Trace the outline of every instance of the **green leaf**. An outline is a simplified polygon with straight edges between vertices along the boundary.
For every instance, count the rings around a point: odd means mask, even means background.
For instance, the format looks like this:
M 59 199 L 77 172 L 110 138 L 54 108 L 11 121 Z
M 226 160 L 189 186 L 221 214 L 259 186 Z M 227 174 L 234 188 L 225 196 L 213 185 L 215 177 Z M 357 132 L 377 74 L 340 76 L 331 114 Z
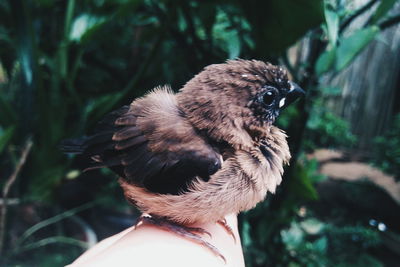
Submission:
M 251 26 L 255 45 L 256 43 L 255 52 L 258 56 L 267 58 L 278 55 L 283 52 L 292 45 L 308 31 L 314 27 L 317 27 L 324 20 L 323 1 L 319 0 L 272 0 L 266 1 L 248 0 L 246 1 L 239 1 L 240 6 Z
M 336 47 L 334 47 L 322 53 L 317 60 L 315 68 L 317 75 L 320 75 L 330 70 L 333 65 L 334 65 L 336 53 Z
M 313 244 L 314 249 L 321 253 L 325 253 L 327 249 L 328 245 L 328 240 L 326 236 L 324 236 L 316 240 Z
M 393 6 L 397 1 L 398 0 L 381 0 L 380 3 L 380 4 L 375 13 L 372 17 L 371 22 L 372 24 L 376 24 L 379 20 L 380 18 L 384 17 L 387 13 Z
M 229 42 L 227 43 L 228 49 L 229 54 L 228 55 L 229 59 L 233 59 L 239 57 L 241 48 L 241 44 L 237 34 L 232 34 L 229 38 Z
M 313 184 L 313 176 L 312 178 L 314 171 L 312 170 L 308 170 L 307 167 L 309 166 L 304 166 L 300 164 L 297 164 L 295 173 L 297 174 L 290 178 L 289 187 L 291 188 L 291 192 L 292 192 L 298 197 L 304 200 L 317 200 L 318 198 L 318 194 Z
M 7 130 L 2 131 L 0 127 L 0 154 L 2 153 L 4 149 L 11 139 L 14 133 L 15 127 L 16 126 L 11 126 L 6 129 Z
M 342 40 L 336 51 L 336 58 L 335 71 L 339 71 L 346 67 L 375 37 L 379 31 L 379 28 L 376 26 L 373 26 L 366 28 L 355 31 L 354 33 L 346 38 L 342 39 Z
M 222 11 L 219 11 L 216 19 L 217 21 L 212 29 L 212 35 L 219 45 L 228 55 L 229 59 L 237 58 L 240 54 L 241 49 L 241 45 L 237 29 L 233 28 L 229 21 L 228 17 L 229 15 Z
M 25 240 L 26 240 L 36 232 L 41 229 L 42 229 L 50 225 L 58 222 L 66 218 L 68 218 L 72 216 L 81 211 L 91 208 L 96 205 L 95 201 L 91 202 L 88 202 L 82 205 L 63 212 L 59 214 L 41 221 L 38 223 L 27 229 L 16 242 L 16 247 L 18 247 L 23 244 Z
M 62 236 L 53 236 L 55 237 L 51 237 L 45 238 L 40 240 L 21 247 L 15 250 L 14 252 L 15 254 L 39 248 L 45 246 L 53 244 L 58 243 L 66 244 L 80 247 L 84 249 L 88 249 L 88 244 L 85 242 L 74 238 Z
M 303 229 L 307 234 L 314 235 L 318 234 L 323 230 L 324 226 L 324 224 L 318 220 L 313 218 L 309 218 L 300 223 L 300 224 Z
M 333 9 L 331 5 L 326 4 L 324 10 L 325 19 L 327 26 L 328 37 L 331 45 L 335 46 L 337 42 L 339 26 L 339 17 L 337 13 Z
M 304 239 L 305 235 L 304 232 L 298 224 L 294 222 L 292 222 L 291 227 L 287 230 L 282 230 L 281 233 L 282 240 L 286 246 L 287 248 L 291 250 L 296 249 L 304 243 Z
M 15 123 L 16 119 L 16 113 L 13 109 L 9 102 L 1 95 L 0 96 L 0 125 L 5 126 L 7 126 Z
M 91 34 L 103 24 L 105 20 L 104 18 L 99 17 L 87 14 L 82 14 L 74 20 L 71 31 L 69 37 L 70 40 L 73 40 L 78 42 L 82 40 L 87 39 L 89 34 Z

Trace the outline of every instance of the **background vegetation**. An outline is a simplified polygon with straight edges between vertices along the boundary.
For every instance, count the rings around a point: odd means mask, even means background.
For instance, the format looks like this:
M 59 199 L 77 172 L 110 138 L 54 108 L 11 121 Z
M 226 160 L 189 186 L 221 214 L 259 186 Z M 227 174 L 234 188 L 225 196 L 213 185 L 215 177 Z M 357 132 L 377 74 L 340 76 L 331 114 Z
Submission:
M 399 15 L 388 14 L 395 4 L 396 0 L 368 1 L 360 8 L 354 8 L 353 1 L 331 0 L 208 1 L 94 0 L 77 1 L 25 0 L 0 1 L 0 184 L 3 188 L 2 215 L 0 222 L 0 248 L 2 264 L 13 266 L 60 266 L 71 262 L 92 241 L 93 230 L 100 239 L 132 224 L 137 213 L 124 202 L 114 175 L 106 170 L 81 173 L 82 160 L 62 155 L 57 148 L 61 139 L 87 134 L 104 114 L 161 84 L 169 84 L 176 90 L 206 65 L 225 61 L 229 58 L 261 59 L 286 66 L 295 80 L 307 91 L 307 97 L 281 115 L 278 124 L 288 132 L 293 158 L 278 193 L 239 219 L 247 266 L 382 266 L 386 256 L 377 223 L 361 215 L 354 218 L 345 212 L 337 216 L 335 209 L 321 217 L 317 207 L 308 206 L 310 202 L 318 202 L 319 196 L 315 184 L 325 178 L 317 173 L 318 163 L 305 157 L 305 153 L 319 147 L 357 147 L 357 139 L 349 130 L 347 123 L 335 115 L 326 107 L 325 97 L 338 93 L 321 82 L 324 75 L 334 75 L 347 67 L 362 50 L 384 30 L 399 22 Z M 398 116 L 388 134 L 376 139 L 374 164 L 398 176 L 400 163 L 399 122 Z M 359 189 L 369 185 L 361 185 L 346 190 L 351 195 L 357 191 L 361 200 L 369 189 Z M 356 29 L 349 27 L 360 16 L 367 16 L 366 24 Z M 295 45 L 303 55 L 294 59 L 288 51 Z

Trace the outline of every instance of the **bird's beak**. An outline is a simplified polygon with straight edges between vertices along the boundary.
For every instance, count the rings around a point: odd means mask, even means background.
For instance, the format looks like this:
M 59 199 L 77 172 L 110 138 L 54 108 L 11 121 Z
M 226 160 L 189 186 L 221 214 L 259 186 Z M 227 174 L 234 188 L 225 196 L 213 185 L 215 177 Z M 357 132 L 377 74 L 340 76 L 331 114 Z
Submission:
M 279 104 L 279 107 L 282 109 L 286 108 L 289 105 L 299 98 L 305 95 L 305 91 L 301 88 L 295 83 L 290 81 L 289 84 L 290 82 L 291 87 L 288 93 L 285 98 L 282 98 Z

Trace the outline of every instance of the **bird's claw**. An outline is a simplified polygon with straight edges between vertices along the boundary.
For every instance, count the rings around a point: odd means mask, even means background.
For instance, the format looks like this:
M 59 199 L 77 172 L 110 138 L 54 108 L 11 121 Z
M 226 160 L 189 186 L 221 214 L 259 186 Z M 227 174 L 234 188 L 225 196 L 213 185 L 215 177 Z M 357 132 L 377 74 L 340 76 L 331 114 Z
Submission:
M 190 227 L 179 224 L 169 220 L 165 218 L 147 215 L 142 215 L 138 220 L 135 226 L 135 228 L 142 224 L 149 224 L 157 226 L 162 229 L 171 232 L 195 242 L 207 248 L 211 251 L 217 256 L 221 258 L 226 263 L 226 258 L 221 254 L 217 248 L 208 242 L 202 239 L 201 234 L 206 234 L 212 237 L 212 235 L 207 231 L 201 228 L 194 227 Z
M 230 235 L 233 237 L 235 243 L 236 245 L 237 240 L 235 235 L 232 229 L 227 223 L 226 219 L 225 218 L 221 220 L 218 220 L 217 223 L 223 227 L 228 233 Z

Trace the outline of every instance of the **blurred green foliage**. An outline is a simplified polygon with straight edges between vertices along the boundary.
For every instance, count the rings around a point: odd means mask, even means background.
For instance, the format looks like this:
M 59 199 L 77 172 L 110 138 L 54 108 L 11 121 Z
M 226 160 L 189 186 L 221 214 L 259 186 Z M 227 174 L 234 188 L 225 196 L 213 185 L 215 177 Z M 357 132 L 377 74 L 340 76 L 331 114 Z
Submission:
M 393 119 L 391 126 L 383 136 L 376 137 L 373 146 L 372 163 L 384 171 L 393 175 L 394 175 L 397 180 L 400 180 L 400 113 Z
M 315 160 L 307 160 L 303 154 L 301 158 L 294 168 L 296 175 L 290 177 L 286 184 L 286 188 L 290 193 L 279 203 L 274 202 L 275 197 L 271 196 L 265 201 L 261 203 L 254 209 L 244 213 L 241 218 L 242 228 L 241 234 L 243 241 L 245 254 L 246 264 L 252 266 L 263 266 L 272 262 L 278 266 L 287 266 L 291 260 L 287 257 L 288 251 L 285 244 L 287 242 L 282 238 L 281 231 L 286 228 L 298 217 L 297 213 L 301 203 L 318 199 L 318 195 L 313 185 L 316 181 L 320 181 L 325 178 L 317 173 L 318 166 Z M 279 204 L 279 209 L 275 206 Z
M 59 207 L 62 203 L 60 188 L 70 180 L 82 180 L 95 177 L 91 183 L 98 183 L 87 198 L 96 198 L 105 193 L 104 200 L 110 206 L 116 189 L 114 175 L 106 171 L 84 174 L 77 171 L 83 165 L 72 157 L 67 158 L 56 148 L 62 139 L 86 134 L 104 114 L 121 105 L 130 103 L 132 99 L 159 85 L 170 84 L 175 91 L 206 65 L 237 57 L 267 60 L 273 63 L 284 63 L 298 83 L 307 91 L 307 97 L 283 114 L 278 123 L 289 133 L 293 159 L 277 195 L 260 204 L 256 209 L 244 215 L 241 220 L 243 242 L 248 266 L 305 266 L 308 258 L 300 259 L 308 250 L 324 256 L 327 238 L 322 236 L 301 253 L 288 257 L 288 252 L 293 246 L 289 233 L 300 205 L 318 198 L 313 184 L 321 178 L 316 173 L 317 165 L 300 157 L 303 145 L 310 147 L 331 144 L 346 145 L 355 141 L 343 122 L 324 109 L 320 100 L 324 93 L 318 83 L 320 74 L 340 71 L 385 27 L 391 26 L 385 16 L 396 1 L 381 1 L 369 20 L 362 28 L 343 34 L 352 20 L 369 9 L 350 10 L 345 1 L 295 0 L 246 1 L 150 0 L 88 0 L 84 1 L 10 0 L 0 2 L 0 170 L 3 177 L 9 177 L 15 167 L 25 140 L 32 138 L 34 147 L 13 189 L 12 196 L 20 198 L 24 202 L 47 202 Z M 309 54 L 301 61 L 291 66 L 286 50 L 302 38 L 308 38 Z
M 351 266 L 358 267 L 369 266 L 373 267 L 384 266 L 381 262 L 369 254 L 368 250 L 380 246 L 380 237 L 376 230 L 361 225 L 355 226 L 351 226 L 339 227 L 332 224 L 326 224 L 312 217 L 304 220 L 296 221 L 292 222 L 290 228 L 281 231 L 281 235 L 288 253 L 286 256 L 290 262 L 287 266 L 295 267 L 300 266 L 318 267 L 321 266 L 342 266 L 340 267 Z
M 357 55 L 374 39 L 384 25 L 381 20 L 393 6 L 397 0 L 368 1 L 364 6 L 357 10 L 349 10 L 350 1 L 330 1 L 326 0 L 324 8 L 325 23 L 322 28 L 328 41 L 325 50 L 319 56 L 315 65 L 315 72 L 320 75 L 332 70 L 337 72 L 348 66 Z M 351 23 L 361 15 L 378 3 L 378 7 L 375 11 L 369 18 L 362 28 L 354 29 L 349 33 L 344 34 Z
M 311 151 L 319 147 L 333 148 L 344 147 L 349 148 L 356 143 L 356 137 L 349 130 L 349 124 L 345 121 L 334 114 L 329 109 L 325 107 L 321 98 L 315 100 L 313 108 L 307 123 L 306 136 L 304 140 L 304 149 L 307 151 Z
M 26 253 L 24 259 L 19 259 L 14 261 L 12 265 L 3 265 L 6 266 L 15 266 L 13 267 L 22 266 L 34 266 L 47 267 L 64 266 L 72 262 L 82 253 L 82 249 L 68 245 L 60 243 L 56 244 L 52 244 L 52 249 L 50 250 L 42 247 L 35 250 L 35 253 Z M 37 263 L 39 265 L 33 265 L 33 263 Z M 68 253 L 65 252 L 68 251 Z

